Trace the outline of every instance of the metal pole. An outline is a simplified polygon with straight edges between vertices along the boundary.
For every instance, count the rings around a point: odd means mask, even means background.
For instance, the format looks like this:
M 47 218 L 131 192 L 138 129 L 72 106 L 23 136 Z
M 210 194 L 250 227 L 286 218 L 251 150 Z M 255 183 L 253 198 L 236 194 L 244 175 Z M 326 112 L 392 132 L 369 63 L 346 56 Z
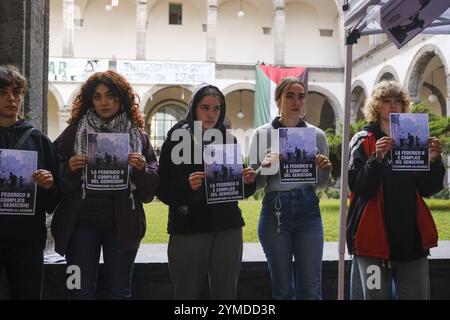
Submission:
M 344 113 L 341 161 L 341 175 L 340 198 L 340 212 L 339 235 L 339 244 L 338 248 L 339 254 L 338 281 L 338 300 L 344 300 L 345 263 L 345 258 L 346 220 L 348 189 L 348 177 L 349 141 L 350 111 L 351 91 L 352 69 L 352 44 L 346 44 L 345 82 Z M 348 35 L 348 30 L 346 30 L 346 38 Z

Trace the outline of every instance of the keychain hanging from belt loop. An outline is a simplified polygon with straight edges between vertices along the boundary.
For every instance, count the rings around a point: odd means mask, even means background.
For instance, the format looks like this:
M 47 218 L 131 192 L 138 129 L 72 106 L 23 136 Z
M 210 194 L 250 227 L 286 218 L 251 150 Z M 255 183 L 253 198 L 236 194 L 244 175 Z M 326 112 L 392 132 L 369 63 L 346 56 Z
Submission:
M 277 233 L 280 234 L 281 230 L 280 231 L 281 221 L 281 200 L 278 194 L 275 200 L 275 214 L 277 218 Z

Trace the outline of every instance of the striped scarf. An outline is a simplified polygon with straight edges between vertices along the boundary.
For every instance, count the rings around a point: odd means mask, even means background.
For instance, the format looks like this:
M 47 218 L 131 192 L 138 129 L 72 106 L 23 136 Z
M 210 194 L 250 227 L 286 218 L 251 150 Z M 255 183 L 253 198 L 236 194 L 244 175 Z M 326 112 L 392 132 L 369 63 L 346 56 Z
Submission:
M 78 125 L 74 146 L 74 153 L 80 155 L 86 155 L 87 145 L 87 133 L 95 133 L 99 132 L 110 133 L 130 133 L 130 142 L 129 151 L 132 152 L 142 153 L 142 148 L 141 135 L 138 128 L 128 118 L 125 112 L 120 113 L 115 117 L 109 121 L 104 121 L 98 117 L 98 116 L 91 107 L 81 119 Z

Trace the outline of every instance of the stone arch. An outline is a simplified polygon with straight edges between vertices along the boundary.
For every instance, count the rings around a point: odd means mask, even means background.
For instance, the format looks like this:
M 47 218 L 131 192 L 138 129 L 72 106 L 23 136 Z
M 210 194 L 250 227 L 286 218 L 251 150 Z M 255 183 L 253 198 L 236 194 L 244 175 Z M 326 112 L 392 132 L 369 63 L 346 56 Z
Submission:
M 229 86 L 222 91 L 225 97 L 226 103 L 227 104 L 226 111 L 227 116 L 233 129 L 241 128 L 247 130 L 245 129 L 253 128 L 254 118 L 254 85 L 246 83 L 238 83 Z M 240 118 L 239 115 L 242 111 L 243 113 Z
M 152 87 L 143 95 L 143 96 L 140 103 L 140 108 L 142 112 L 146 115 L 149 113 L 149 101 L 151 101 L 153 96 L 162 90 L 173 87 L 180 87 L 187 91 L 186 93 L 192 94 L 193 88 L 193 86 L 185 85 L 156 85 Z M 153 110 L 159 103 L 151 108 Z
M 67 108 L 71 109 L 73 101 L 74 101 L 75 97 L 79 94 L 82 84 L 79 84 L 71 93 L 68 99 L 64 105 L 65 108 Z
M 437 99 L 438 100 L 441 107 L 441 111 L 442 115 L 445 115 L 446 113 L 446 99 L 445 97 L 437 87 L 429 83 L 425 82 L 423 83 L 423 87 L 429 90 L 432 94 L 436 95 Z
M 187 112 L 187 108 L 186 104 L 179 100 L 175 99 L 170 99 L 166 100 L 163 100 L 159 102 L 149 110 L 148 109 L 148 113 L 146 113 L 146 117 L 147 121 L 150 121 L 153 116 L 162 108 L 167 105 L 173 105 L 179 107 Z
M 58 89 L 50 82 L 48 84 L 48 89 L 49 93 L 53 94 L 58 106 L 58 110 L 61 111 L 65 106 L 64 100 Z
M 336 123 L 341 122 L 342 122 L 343 116 L 343 110 L 341 105 L 339 101 L 334 94 L 327 89 L 324 88 L 313 84 L 308 84 L 308 94 L 312 93 L 312 92 L 321 94 L 322 95 L 329 101 L 335 115 L 335 119 Z
M 53 84 L 49 83 L 48 85 L 47 102 L 47 115 L 46 113 L 47 121 L 47 134 L 52 141 L 61 133 L 62 129 L 62 122 L 64 122 L 65 118 L 61 116 L 61 112 L 65 109 L 64 101 L 59 91 Z
M 363 82 L 358 80 L 352 86 L 351 94 L 350 109 L 350 119 L 351 123 L 355 123 L 357 121 L 361 119 L 364 119 L 364 114 L 363 116 L 362 108 L 366 99 L 368 95 L 367 90 Z
M 367 87 L 364 82 L 360 80 L 356 80 L 352 85 L 351 88 L 351 92 L 352 92 L 358 87 L 360 87 L 363 91 L 364 95 L 368 96 L 368 92 Z
M 236 83 L 226 87 L 221 90 L 224 96 L 225 96 L 234 91 L 240 90 L 244 90 L 255 91 L 255 85 L 250 83 L 246 83 L 242 82 L 243 83 Z
M 428 44 L 418 50 L 413 59 L 408 69 L 404 83 L 404 85 L 408 90 L 413 102 L 418 100 L 420 93 L 420 89 L 423 85 L 423 77 L 426 67 L 433 57 L 438 56 L 442 62 L 444 66 L 445 74 L 448 74 L 448 65 L 447 67 L 445 56 L 442 52 L 436 45 Z
M 145 125 L 151 141 L 152 145 L 155 149 L 157 156 L 159 156 L 162 144 L 167 135 L 167 133 L 173 125 L 185 117 L 186 112 L 187 110 L 184 102 L 174 99 L 166 99 L 158 102 L 146 115 Z
M 374 84 L 375 85 L 381 81 L 384 80 L 394 80 L 398 82 L 400 82 L 400 79 L 397 72 L 392 66 L 388 65 L 386 66 L 385 66 L 381 69 L 376 78 L 376 80 Z M 386 75 L 391 75 L 387 77 L 386 76 Z

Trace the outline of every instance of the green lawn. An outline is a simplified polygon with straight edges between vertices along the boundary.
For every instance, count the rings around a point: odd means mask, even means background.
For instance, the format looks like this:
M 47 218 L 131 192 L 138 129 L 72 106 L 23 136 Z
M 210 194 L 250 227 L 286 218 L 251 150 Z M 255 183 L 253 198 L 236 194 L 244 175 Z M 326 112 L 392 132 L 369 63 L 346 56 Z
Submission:
M 147 221 L 147 231 L 143 243 L 165 243 L 168 241 L 167 226 L 167 206 L 157 200 L 145 206 Z M 321 199 L 320 204 L 324 228 L 325 241 L 338 241 L 339 212 L 339 200 L 331 199 Z M 244 218 L 246 224 L 244 228 L 244 242 L 258 242 L 257 227 L 261 205 L 261 201 L 250 200 L 240 201 L 239 205 L 242 210 Z M 438 228 L 439 236 L 439 240 L 450 240 L 450 200 L 438 200 L 435 199 L 426 201 L 431 210 Z

